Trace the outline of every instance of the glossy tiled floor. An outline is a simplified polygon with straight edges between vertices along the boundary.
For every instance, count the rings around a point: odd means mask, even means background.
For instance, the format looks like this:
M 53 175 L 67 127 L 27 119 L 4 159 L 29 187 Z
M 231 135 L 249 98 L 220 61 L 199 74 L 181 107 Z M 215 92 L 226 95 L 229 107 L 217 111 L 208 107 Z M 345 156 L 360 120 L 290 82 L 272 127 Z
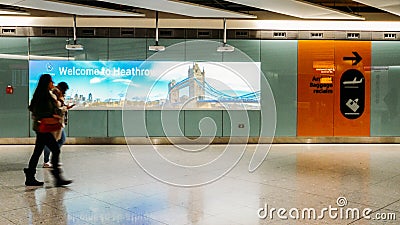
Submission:
M 66 177 L 75 180 L 71 186 L 63 188 L 55 188 L 48 169 L 38 168 L 37 179 L 45 181 L 45 187 L 30 188 L 24 187 L 24 176 L 22 169 L 26 165 L 34 146 L 0 145 L 0 224 L 97 224 L 169 224 L 173 225 L 186 224 L 214 224 L 218 225 L 257 224 L 400 224 L 400 145 L 314 145 L 273 145 L 265 161 L 254 173 L 248 173 L 248 164 L 256 146 L 249 145 L 239 163 L 228 173 L 212 183 L 193 187 L 183 187 L 166 184 L 148 175 L 135 161 L 127 146 L 117 145 L 86 146 L 78 145 L 63 146 L 62 159 Z M 152 146 L 132 146 L 135 150 L 133 156 L 150 163 L 152 169 L 157 170 L 157 179 L 188 185 L 223 175 L 226 165 L 219 169 L 202 171 L 197 174 L 175 171 L 156 161 L 150 155 Z M 213 145 L 202 151 L 188 153 L 175 151 L 174 146 L 156 146 L 159 151 L 177 164 L 205 165 L 213 159 L 224 154 L 225 145 Z M 290 218 L 289 213 L 295 218 L 296 209 L 300 214 L 308 208 L 314 208 L 317 213 L 328 207 L 342 209 L 372 209 L 371 218 L 396 216 L 397 220 L 357 219 L 346 219 L 344 215 L 335 217 L 325 213 L 324 218 L 317 220 L 304 218 L 294 219 Z M 287 212 L 280 214 L 276 211 L 268 214 L 265 219 L 259 219 L 258 210 L 263 217 L 267 204 L 269 213 L 271 208 L 283 208 Z M 340 207 L 337 202 L 338 197 L 346 197 L 347 205 Z M 281 219 L 279 215 L 289 219 Z

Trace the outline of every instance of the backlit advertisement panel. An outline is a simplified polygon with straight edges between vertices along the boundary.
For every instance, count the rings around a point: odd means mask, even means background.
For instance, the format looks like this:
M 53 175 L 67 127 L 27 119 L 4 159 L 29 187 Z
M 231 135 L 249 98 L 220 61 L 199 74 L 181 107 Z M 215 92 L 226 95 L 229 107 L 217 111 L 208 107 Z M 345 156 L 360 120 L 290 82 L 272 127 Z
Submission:
M 66 104 L 76 104 L 75 109 L 86 109 L 90 110 L 103 109 L 121 109 L 121 108 L 137 110 L 148 109 L 187 109 L 191 110 L 202 109 L 210 110 L 217 109 L 233 109 L 260 110 L 260 63 L 248 62 L 188 62 L 166 61 L 37 61 L 31 60 L 29 64 L 29 99 L 31 99 L 39 78 L 41 74 L 47 73 L 52 75 L 55 84 L 62 81 L 67 82 L 70 88 L 66 94 Z

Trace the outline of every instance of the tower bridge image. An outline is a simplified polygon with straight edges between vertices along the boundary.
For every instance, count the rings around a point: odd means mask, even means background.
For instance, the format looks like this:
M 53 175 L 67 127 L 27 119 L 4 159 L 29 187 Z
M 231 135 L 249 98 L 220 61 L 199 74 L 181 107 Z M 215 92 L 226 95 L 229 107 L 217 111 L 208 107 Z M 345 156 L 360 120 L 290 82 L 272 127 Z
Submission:
M 218 105 L 222 106 L 221 103 L 224 103 L 225 106 L 229 105 L 233 106 L 242 103 L 255 103 L 251 105 L 259 105 L 260 97 L 260 91 L 253 92 L 238 96 L 239 95 L 230 95 L 218 90 L 208 83 L 205 78 L 205 69 L 201 70 L 197 63 L 193 63 L 193 66 L 188 68 L 188 76 L 184 79 L 178 82 L 173 80 L 168 83 L 168 97 L 167 104 L 174 106 L 179 106 L 183 104 L 189 107 L 204 108 L 213 108 L 218 107 Z M 181 90 L 188 87 L 188 96 L 186 95 L 181 96 Z

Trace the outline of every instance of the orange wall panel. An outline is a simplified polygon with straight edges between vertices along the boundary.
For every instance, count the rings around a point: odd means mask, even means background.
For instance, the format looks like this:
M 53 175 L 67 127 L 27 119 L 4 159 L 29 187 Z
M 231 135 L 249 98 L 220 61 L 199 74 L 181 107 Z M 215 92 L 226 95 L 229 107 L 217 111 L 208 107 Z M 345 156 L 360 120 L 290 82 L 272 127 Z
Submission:
M 371 76 L 370 72 L 371 60 L 371 41 L 335 41 L 335 59 L 336 69 L 335 84 L 336 82 L 335 90 L 336 94 L 340 92 L 340 96 L 335 96 L 334 119 L 334 136 L 370 136 L 370 83 Z
M 334 62 L 334 41 L 298 41 L 298 89 L 297 136 L 333 136 L 333 114 L 334 110 L 333 105 L 335 95 L 333 85 L 334 70 L 332 70 Z
M 367 41 L 313 41 L 306 40 L 298 42 L 298 105 L 297 136 L 370 136 L 370 76 L 371 56 L 371 42 Z

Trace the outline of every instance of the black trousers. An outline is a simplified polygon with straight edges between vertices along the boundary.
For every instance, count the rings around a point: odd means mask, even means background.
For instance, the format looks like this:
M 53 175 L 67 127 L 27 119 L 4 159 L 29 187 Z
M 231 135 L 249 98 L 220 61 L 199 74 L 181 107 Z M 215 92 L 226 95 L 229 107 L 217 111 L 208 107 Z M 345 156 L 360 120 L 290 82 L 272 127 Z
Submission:
M 51 133 L 44 133 L 36 132 L 36 136 L 35 147 L 32 155 L 29 162 L 29 170 L 34 171 L 35 171 L 40 157 L 42 153 L 45 146 L 47 146 L 50 150 L 52 154 L 51 158 L 51 162 L 53 165 L 53 170 L 58 172 L 60 170 L 58 169 L 59 161 L 60 149 L 58 144 L 54 137 Z

